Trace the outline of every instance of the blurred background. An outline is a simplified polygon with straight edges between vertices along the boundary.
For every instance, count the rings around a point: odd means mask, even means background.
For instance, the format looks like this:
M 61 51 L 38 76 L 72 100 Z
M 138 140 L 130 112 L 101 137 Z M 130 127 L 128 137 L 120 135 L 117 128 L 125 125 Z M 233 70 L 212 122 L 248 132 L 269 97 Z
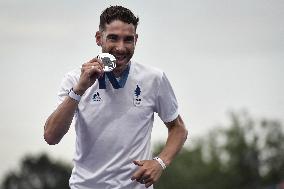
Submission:
M 88 1 L 63 0 L 59 1 L 27 0 L 0 0 L 0 84 L 2 88 L 0 95 L 1 110 L 0 129 L 0 188 L 5 189 L 61 189 L 68 188 L 68 180 L 72 166 L 75 138 L 73 126 L 60 143 L 55 146 L 48 146 L 43 139 L 43 128 L 45 121 L 53 110 L 57 99 L 56 94 L 64 74 L 96 56 L 100 51 L 95 42 L 95 33 L 98 29 L 100 13 L 110 5 L 122 5 L 127 7 L 140 17 L 138 29 L 139 38 L 133 59 L 141 63 L 157 67 L 165 71 L 175 91 L 179 104 L 179 110 L 189 131 L 189 137 L 184 148 L 175 161 L 165 172 L 155 188 L 188 188 L 192 189 L 215 188 L 262 188 L 269 189 L 284 188 L 284 136 L 283 132 L 284 110 L 284 1 L 280 0 L 215 0 L 137 1 Z M 153 152 L 158 153 L 167 138 L 167 129 L 156 116 L 152 137 Z

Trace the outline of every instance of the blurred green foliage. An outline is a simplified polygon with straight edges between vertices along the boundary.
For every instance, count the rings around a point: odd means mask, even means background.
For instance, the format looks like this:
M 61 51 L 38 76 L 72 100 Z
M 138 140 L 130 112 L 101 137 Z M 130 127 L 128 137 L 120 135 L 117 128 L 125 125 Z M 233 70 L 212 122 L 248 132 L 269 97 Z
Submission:
M 284 189 L 284 184 L 281 186 L 277 184 L 284 181 L 284 136 L 283 127 L 279 121 L 265 119 L 259 120 L 252 119 L 248 114 L 244 113 L 237 114 L 232 112 L 229 117 L 229 124 L 218 127 L 215 127 L 207 133 L 204 137 L 200 137 L 195 140 L 189 137 L 188 145 L 183 149 L 172 163 L 164 172 L 159 181 L 155 185 L 155 189 L 259 189 Z M 71 172 L 71 166 L 60 162 L 55 162 L 50 160 L 47 155 L 44 154 L 36 157 L 32 156 L 27 156 L 21 163 L 20 171 L 11 172 L 6 175 L 2 184 L 2 189 L 65 189 L 69 188 L 68 183 Z M 162 145 L 158 145 L 155 149 L 156 155 L 162 149 Z
M 2 186 L 2 189 L 69 189 L 69 181 L 71 170 L 71 166 L 58 161 L 56 162 L 51 161 L 46 154 L 43 154 L 39 156 L 26 156 L 21 163 L 20 170 L 8 173 L 4 179 Z
M 155 184 L 155 189 L 204 189 L 208 188 L 213 189 L 256 189 L 260 188 L 267 189 L 282 189 L 279 183 L 284 181 L 284 138 L 283 127 L 278 121 L 272 120 L 254 120 L 245 112 L 239 114 L 233 113 L 230 114 L 230 122 L 229 124 L 210 131 L 205 137 L 195 140 L 195 142 L 189 142 L 189 147 L 180 152 L 180 153 L 174 161 L 165 171 L 158 183 Z M 161 150 L 161 144 L 156 150 L 156 154 Z

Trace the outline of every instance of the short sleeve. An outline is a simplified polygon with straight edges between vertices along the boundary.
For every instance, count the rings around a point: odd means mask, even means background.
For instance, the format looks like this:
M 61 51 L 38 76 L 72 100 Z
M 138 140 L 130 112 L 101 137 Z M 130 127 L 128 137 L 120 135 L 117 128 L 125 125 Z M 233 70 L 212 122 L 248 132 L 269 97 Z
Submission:
M 167 123 L 172 121 L 178 117 L 178 103 L 171 85 L 165 74 L 163 73 L 160 84 L 159 85 L 157 94 L 156 99 L 155 106 L 155 110 L 158 114 L 162 121 Z
M 57 100 L 55 108 L 57 108 L 64 100 L 68 94 L 70 90 L 76 83 L 76 78 L 70 74 L 68 74 L 70 73 L 66 74 L 63 78 L 61 82 L 57 96 Z

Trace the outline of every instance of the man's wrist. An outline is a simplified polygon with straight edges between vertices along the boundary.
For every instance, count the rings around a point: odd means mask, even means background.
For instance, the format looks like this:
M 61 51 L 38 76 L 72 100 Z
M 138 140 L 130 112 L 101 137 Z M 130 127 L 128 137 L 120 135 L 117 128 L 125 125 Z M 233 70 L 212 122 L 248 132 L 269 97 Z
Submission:
M 166 165 L 162 159 L 157 156 L 152 159 L 155 160 L 160 164 L 164 171 L 165 168 L 166 169 L 167 166 Z
M 72 88 L 75 94 L 76 93 L 78 95 L 82 96 L 85 92 L 86 91 L 82 89 L 77 86 L 75 86 Z
M 81 95 L 79 95 L 75 92 L 74 92 L 73 88 L 71 88 L 68 94 L 69 97 L 78 102 L 81 100 Z

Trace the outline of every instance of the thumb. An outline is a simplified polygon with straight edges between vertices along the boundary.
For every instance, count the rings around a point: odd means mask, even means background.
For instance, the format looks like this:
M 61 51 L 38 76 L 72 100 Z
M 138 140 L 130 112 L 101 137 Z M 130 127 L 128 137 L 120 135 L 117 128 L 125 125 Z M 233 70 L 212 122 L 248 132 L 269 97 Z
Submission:
M 143 166 L 144 162 L 142 161 L 137 160 L 133 160 L 133 163 L 138 166 Z

